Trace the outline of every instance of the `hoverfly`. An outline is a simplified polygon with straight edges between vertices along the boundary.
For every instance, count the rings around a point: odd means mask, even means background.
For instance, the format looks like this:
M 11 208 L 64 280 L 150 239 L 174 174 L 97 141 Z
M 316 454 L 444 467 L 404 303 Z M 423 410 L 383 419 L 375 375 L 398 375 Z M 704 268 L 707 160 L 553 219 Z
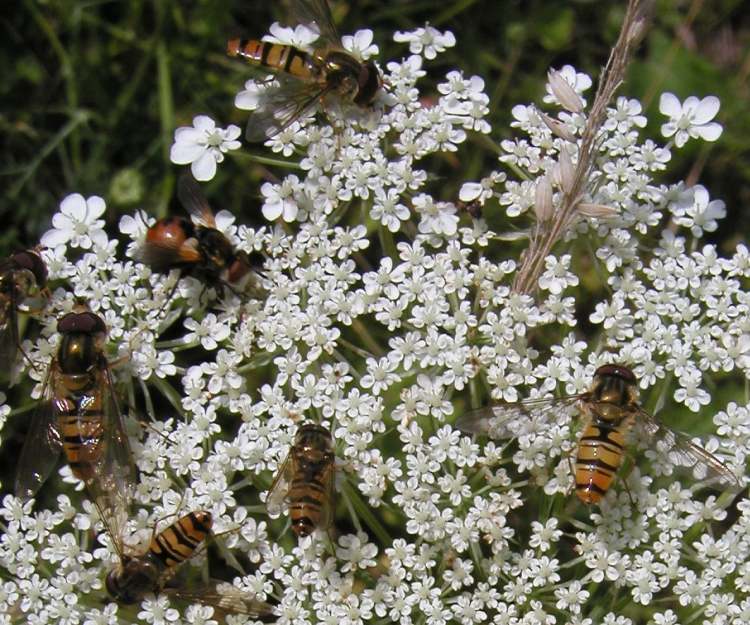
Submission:
M 13 362 L 20 345 L 17 315 L 20 307 L 27 298 L 39 292 L 45 288 L 47 277 L 47 268 L 37 249 L 29 249 L 14 254 L 0 264 L 0 362 L 9 364 Z
M 688 436 L 670 429 L 644 410 L 639 403 L 636 377 L 628 366 L 609 363 L 596 369 L 590 390 L 576 395 L 555 398 L 535 399 L 499 405 L 470 412 L 459 418 L 457 427 L 471 433 L 484 433 L 497 440 L 517 437 L 521 434 L 525 425 L 543 426 L 555 423 L 561 413 L 577 405 L 584 424 L 578 440 L 574 472 L 576 495 L 585 504 L 598 504 L 609 489 L 622 462 L 628 434 L 637 427 L 650 443 L 665 450 L 675 465 L 689 467 L 709 481 L 717 480 L 734 488 L 741 488 L 738 479 L 724 463 L 712 454 L 690 440 Z
M 224 613 L 245 615 L 257 619 L 273 615 L 272 605 L 260 601 L 232 586 L 215 580 L 193 586 L 174 584 L 173 580 L 179 566 L 194 556 L 199 549 L 212 534 L 213 517 L 209 511 L 195 511 L 181 517 L 161 531 L 153 535 L 147 549 L 139 554 L 129 553 L 123 541 L 123 516 L 111 512 L 112 504 L 119 513 L 124 506 L 116 503 L 108 494 L 95 500 L 100 516 L 119 558 L 119 564 L 106 576 L 105 585 L 110 596 L 119 603 L 126 605 L 138 603 L 149 593 L 163 593 L 184 601 L 212 606 Z
M 140 251 L 139 260 L 158 273 L 178 269 L 184 274 L 193 276 L 210 285 L 218 281 L 230 287 L 240 284 L 252 272 L 248 255 L 243 250 L 237 250 L 222 232 L 217 229 L 213 213 L 198 185 L 188 176 L 182 176 L 178 183 L 178 196 L 183 206 L 193 219 L 176 216 L 160 219 L 148 229 L 144 244 Z
M 382 76 L 373 61 L 360 61 L 344 49 L 332 19 L 331 12 L 326 0 L 293 0 L 294 13 L 299 23 L 316 25 L 320 35 L 318 46 L 311 53 L 290 45 L 244 39 L 231 39 L 226 46 L 228 56 L 243 58 L 252 65 L 266 69 L 276 74 L 282 83 L 281 88 L 268 90 L 263 96 L 267 99 L 259 108 L 252 112 L 247 127 L 246 136 L 249 141 L 262 141 L 277 134 L 298 119 L 309 113 L 314 106 L 331 94 L 341 102 L 353 104 L 363 109 L 371 107 L 382 84 Z
M 270 487 L 267 502 L 268 511 L 275 516 L 280 510 L 282 501 L 288 505 L 292 529 L 298 537 L 307 537 L 318 527 L 326 529 L 330 526 L 335 508 L 334 483 L 335 473 L 335 456 L 332 437 L 330 431 L 316 423 L 305 423 L 297 431 L 294 442 L 286 458 L 278 470 Z
M 82 481 L 94 496 L 101 491 L 116 488 L 126 491 L 135 485 L 135 469 L 122 417 L 118 408 L 109 365 L 105 353 L 107 330 L 103 319 L 83 306 L 79 306 L 58 320 L 57 329 L 61 336 L 57 354 L 52 360 L 47 373 L 44 390 L 45 399 L 34 415 L 20 458 L 15 490 L 19 498 L 26 499 L 33 497 L 55 467 L 59 453 L 63 450 L 74 475 Z

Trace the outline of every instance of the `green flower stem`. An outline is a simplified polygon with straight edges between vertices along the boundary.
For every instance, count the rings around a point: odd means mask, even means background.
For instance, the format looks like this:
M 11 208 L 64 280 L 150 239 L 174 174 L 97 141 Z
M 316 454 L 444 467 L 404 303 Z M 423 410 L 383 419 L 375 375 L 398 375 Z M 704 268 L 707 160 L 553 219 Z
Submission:
M 82 110 L 74 110 L 68 122 L 54 134 L 50 140 L 44 145 L 34 159 L 20 171 L 23 172 L 9 189 L 8 196 L 11 199 L 16 198 L 29 179 L 34 173 L 45 159 L 54 151 L 59 148 L 64 141 L 69 135 L 76 136 L 75 130 L 81 125 L 87 122 L 93 116 L 88 111 Z M 3 173 L 13 173 L 7 171 Z
M 357 491 L 350 485 L 348 481 L 344 481 L 342 490 L 344 494 L 345 499 L 353 517 L 355 526 L 360 530 L 358 514 L 376 537 L 381 545 L 388 545 L 392 544 L 392 538 L 388 532 L 372 512 L 368 504 L 363 501 Z
M 158 389 L 175 409 L 180 416 L 180 417 L 184 418 L 183 410 L 181 402 L 181 396 L 167 381 L 157 376 L 152 376 L 150 379 L 152 385 Z
M 370 333 L 365 324 L 358 318 L 353 320 L 351 326 L 361 340 L 374 356 L 381 357 L 386 353 L 381 346 Z
M 343 490 L 343 499 L 348 510 L 349 515 L 355 528 L 358 532 L 362 532 L 362 526 L 358 515 L 355 507 L 352 502 L 351 489 L 346 488 L 346 483 Z
M 252 154 L 244 151 L 233 154 L 233 158 L 250 162 L 288 169 L 295 170 L 302 170 L 301 166 L 296 162 L 268 157 L 258 154 Z

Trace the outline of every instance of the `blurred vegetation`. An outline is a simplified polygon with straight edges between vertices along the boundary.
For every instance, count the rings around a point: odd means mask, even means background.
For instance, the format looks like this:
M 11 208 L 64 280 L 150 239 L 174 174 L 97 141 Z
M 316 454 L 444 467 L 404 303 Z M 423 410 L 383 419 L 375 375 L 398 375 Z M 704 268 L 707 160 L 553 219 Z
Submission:
M 221 124 L 232 122 L 243 125 L 247 114 L 233 108 L 233 98 L 249 75 L 246 67 L 223 54 L 228 36 L 261 36 L 273 20 L 284 21 L 285 3 L 228 0 L 17 0 L 1 19 L 0 65 L 2 69 L 0 132 L 2 145 L 0 214 L 5 225 L 0 235 L 0 256 L 36 242 L 62 198 L 72 191 L 103 196 L 107 202 L 109 223 L 115 227 L 121 213 L 140 207 L 157 216 L 167 213 L 179 168 L 168 162 L 174 128 L 190 124 L 194 114 L 208 113 Z M 435 78 L 452 67 L 484 77 L 491 101 L 495 143 L 506 137 L 510 110 L 514 104 L 540 100 L 547 68 L 570 63 L 596 77 L 617 34 L 624 4 L 622 0 L 567 0 L 561 1 L 459 0 L 436 3 L 424 0 L 332 1 L 333 14 L 344 34 L 365 26 L 374 30 L 381 64 L 409 53 L 402 44 L 392 42 L 392 33 L 425 24 L 454 31 L 458 45 L 426 68 Z M 661 0 L 656 3 L 652 27 L 620 93 L 642 99 L 653 120 L 649 132 L 656 136 L 661 119 L 658 113 L 658 94 L 666 89 L 680 96 L 717 94 L 723 103 L 719 118 L 726 128 L 718 143 L 691 142 L 673 163 L 668 176 L 706 184 L 712 195 L 726 200 L 729 216 L 716 236 L 727 252 L 745 232 L 750 210 L 750 88 L 750 17 L 740 0 L 722 0 L 714 2 Z M 242 222 L 258 221 L 258 183 L 286 174 L 253 161 L 251 153 L 264 154 L 262 146 L 229 158 L 207 190 L 215 206 L 233 210 Z M 479 178 L 496 164 L 491 144 L 476 137 L 455 156 L 449 155 L 439 167 L 445 198 L 454 197 L 461 180 Z

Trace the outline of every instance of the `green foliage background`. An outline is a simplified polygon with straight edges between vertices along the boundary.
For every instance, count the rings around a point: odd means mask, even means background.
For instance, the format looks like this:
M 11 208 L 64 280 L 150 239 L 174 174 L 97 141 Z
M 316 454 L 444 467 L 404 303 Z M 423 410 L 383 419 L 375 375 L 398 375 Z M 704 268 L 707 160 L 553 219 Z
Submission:
M 168 211 L 178 170 L 168 159 L 174 128 L 190 123 L 194 114 L 207 113 L 222 123 L 244 124 L 246 113 L 233 108 L 233 97 L 249 76 L 246 66 L 223 53 L 228 36 L 261 36 L 273 20 L 285 21 L 285 0 L 11 0 L 0 20 L 1 113 L 0 210 L 4 226 L 0 235 L 0 256 L 36 242 L 62 198 L 73 191 L 104 196 L 113 230 L 121 213 L 139 207 L 159 217 Z M 615 39 L 625 4 L 622 0 L 569 0 L 561 1 L 461 0 L 439 3 L 421 0 L 334 0 L 331 7 L 343 33 L 369 26 L 381 50 L 380 63 L 408 54 L 403 45 L 393 43 L 391 33 L 429 23 L 455 33 L 459 44 L 427 69 L 435 77 L 454 67 L 485 77 L 492 100 L 493 143 L 505 139 L 512 105 L 540 100 L 547 68 L 570 63 L 596 77 Z M 658 93 L 668 89 L 679 96 L 716 94 L 721 98 L 724 133 L 716 144 L 693 142 L 672 164 L 669 176 L 705 184 L 713 196 L 726 200 L 729 214 L 716 238 L 729 250 L 747 231 L 750 201 L 750 46 L 750 16 L 741 0 L 708 2 L 663 0 L 655 3 L 653 25 L 620 92 L 641 99 L 654 121 L 648 132 L 658 135 Z M 254 157 L 268 154 L 261 146 L 230 158 L 206 191 L 216 208 L 232 209 L 243 222 L 258 222 L 260 182 L 286 174 Z M 454 197 L 462 180 L 480 177 L 496 164 L 494 144 L 482 137 L 472 137 L 473 144 L 437 166 L 446 199 Z

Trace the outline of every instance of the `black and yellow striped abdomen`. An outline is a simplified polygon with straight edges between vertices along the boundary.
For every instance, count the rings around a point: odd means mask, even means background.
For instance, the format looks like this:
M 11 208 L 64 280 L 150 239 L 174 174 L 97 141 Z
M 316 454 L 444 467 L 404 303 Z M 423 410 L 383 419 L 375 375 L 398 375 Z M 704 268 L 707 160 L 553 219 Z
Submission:
M 268 68 L 273 71 L 280 71 L 303 80 L 318 80 L 320 74 L 319 65 L 310 54 L 293 46 L 249 39 L 231 39 L 227 45 L 227 52 L 229 56 L 240 57 L 253 64 Z
M 289 512 L 293 531 L 299 536 L 306 536 L 312 533 L 321 521 L 323 506 L 328 505 L 327 496 L 327 485 L 323 483 L 324 476 L 322 472 L 326 468 L 321 468 L 321 471 L 315 471 L 309 478 L 295 479 L 292 483 L 289 490 Z
M 625 424 L 614 425 L 601 420 L 597 420 L 586 425 L 582 432 L 579 440 L 575 468 L 576 494 L 581 501 L 587 504 L 594 504 L 600 501 L 612 484 L 616 472 L 622 461 L 625 438 L 629 425 Z
M 154 536 L 149 546 L 148 555 L 159 563 L 165 570 L 174 567 L 191 557 L 200 544 L 205 540 L 210 533 L 213 521 L 211 513 L 206 511 L 194 511 L 182 517 L 158 534 Z
M 100 392 L 94 392 L 79 394 L 75 393 L 67 397 L 58 397 L 54 400 L 58 421 L 58 426 L 62 439 L 64 453 L 74 475 L 79 479 L 87 483 L 96 478 L 98 473 L 98 466 L 104 455 L 105 450 L 104 435 L 105 425 Z

